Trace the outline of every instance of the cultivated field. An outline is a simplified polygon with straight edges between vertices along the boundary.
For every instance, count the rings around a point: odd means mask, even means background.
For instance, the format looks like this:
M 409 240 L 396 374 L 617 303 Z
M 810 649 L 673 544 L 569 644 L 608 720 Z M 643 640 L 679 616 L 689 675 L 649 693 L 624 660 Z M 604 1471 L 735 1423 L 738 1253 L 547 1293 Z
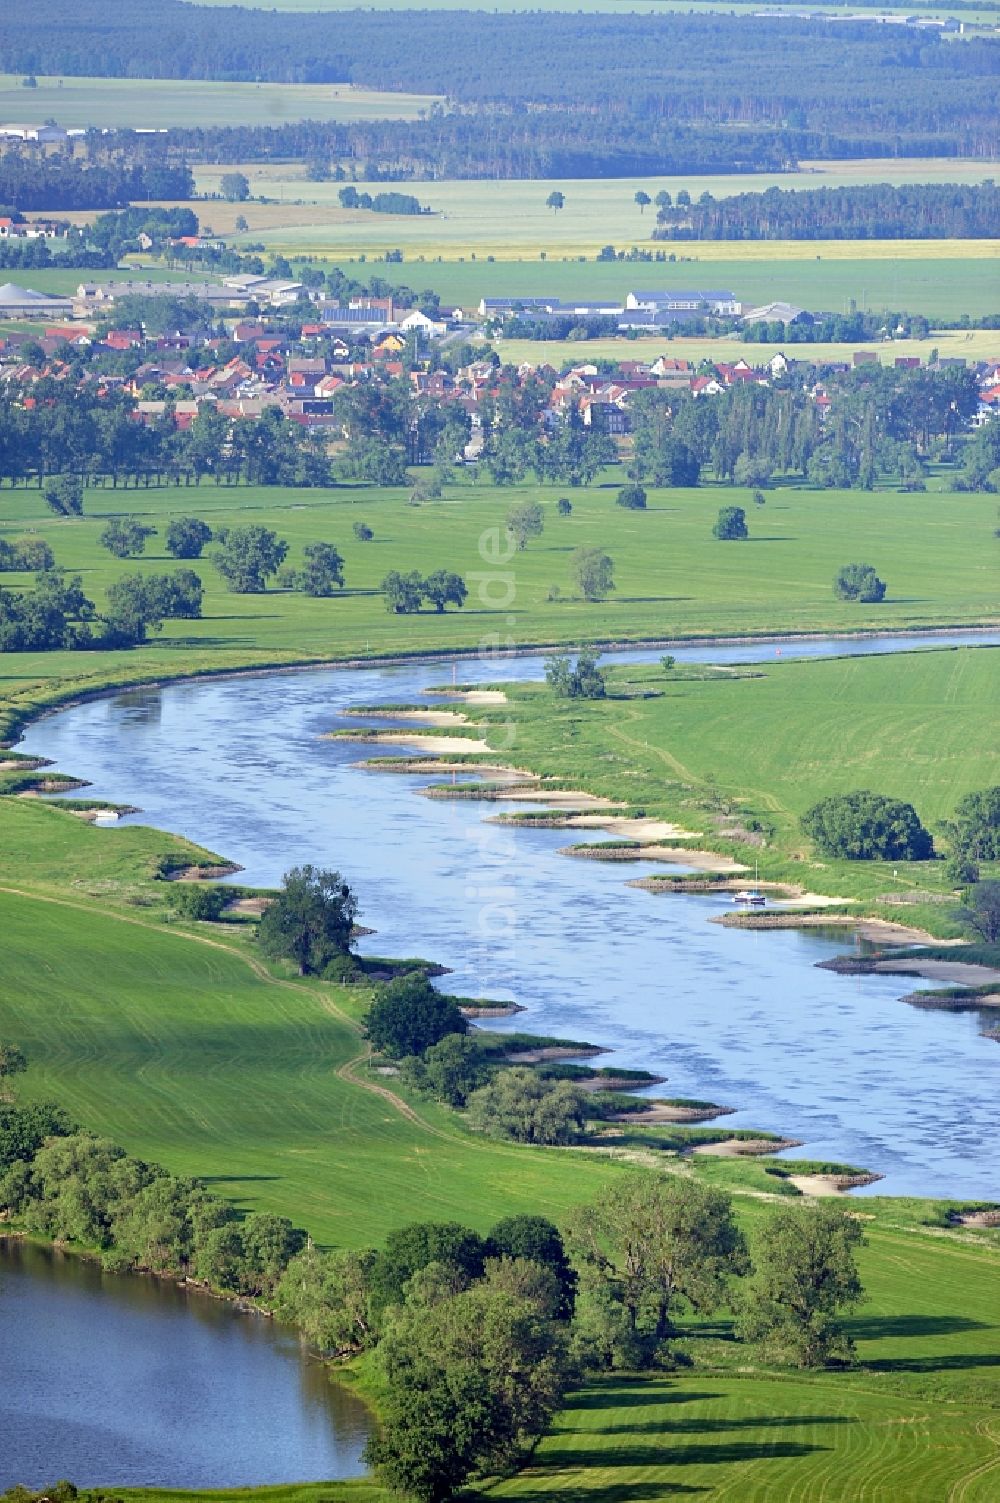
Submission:
M 18 76 L 0 74 L 0 120 L 40 124 L 50 117 L 66 128 L 89 126 L 164 128 L 173 126 L 272 125 L 307 119 L 349 122 L 372 119 L 414 119 L 434 102 L 434 97 L 360 89 L 347 84 L 297 85 L 224 83 L 195 80 L 166 80 L 64 77 L 39 77 L 37 89 L 24 89 Z
M 497 339 L 494 346 L 506 363 L 552 364 L 556 369 L 593 360 L 654 359 L 661 354 L 690 360 L 733 361 L 742 358 L 762 365 L 780 351 L 797 360 L 850 361 L 854 352 L 862 347 L 875 353 L 882 364 L 891 365 L 896 358 L 918 357 L 925 362 L 935 349 L 943 357 L 955 357 L 972 361 L 1000 357 L 1000 331 L 941 331 L 935 331 L 925 340 L 890 340 L 880 343 L 759 344 L 728 338 L 690 337 L 621 339 L 615 337 L 591 340 L 540 341 Z

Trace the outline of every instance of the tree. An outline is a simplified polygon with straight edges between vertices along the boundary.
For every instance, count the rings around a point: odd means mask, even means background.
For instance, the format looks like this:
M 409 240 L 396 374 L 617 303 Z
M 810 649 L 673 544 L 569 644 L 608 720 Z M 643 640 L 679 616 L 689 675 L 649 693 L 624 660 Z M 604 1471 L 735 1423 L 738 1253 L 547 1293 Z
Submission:
M 112 519 L 99 535 L 99 543 L 118 558 L 124 558 L 141 555 L 145 549 L 147 539 L 156 535 L 156 529 L 142 524 L 133 515 L 128 517 Z
M 169 525 L 166 536 L 166 547 L 168 552 L 176 558 L 190 559 L 199 558 L 205 545 L 212 540 L 212 531 L 209 525 L 201 519 L 190 517 L 175 518 Z
M 927 860 L 934 855 L 932 838 L 922 825 L 912 805 L 868 790 L 860 790 L 852 793 L 831 796 L 811 807 L 801 818 L 802 828 L 826 855 L 851 860 Z
M 0 1040 L 0 1102 L 10 1102 L 14 1098 L 10 1087 L 7 1083 L 14 1076 L 24 1072 L 27 1068 L 27 1059 L 22 1050 L 13 1044 Z
M 728 506 L 720 509 L 717 520 L 713 527 L 713 535 L 716 539 L 725 540 L 740 540 L 748 538 L 748 530 L 745 511 L 742 507 Z
M 393 569 L 383 578 L 380 588 L 384 592 L 387 610 L 391 613 L 400 614 L 415 613 L 419 611 L 423 597 L 424 582 L 418 571 L 411 571 L 405 575 Z
M 383 1376 L 382 1431 L 370 1442 L 365 1455 L 389 1486 L 427 1503 L 444 1503 L 475 1470 L 483 1474 L 508 1471 L 540 1437 L 561 1403 L 573 1371 L 563 1327 L 542 1315 L 533 1300 L 521 1298 L 488 1280 L 451 1297 L 407 1310 L 380 1344 L 377 1361 Z
M 554 1223 L 540 1215 L 520 1214 L 502 1219 L 493 1226 L 487 1236 L 487 1247 L 490 1258 L 525 1260 L 549 1269 L 556 1279 L 560 1297 L 554 1316 L 560 1319 L 572 1319 L 578 1282 L 578 1277 L 568 1258 L 562 1236 Z
M 370 1278 L 376 1255 L 372 1250 L 321 1253 L 310 1245 L 290 1261 L 276 1289 L 274 1306 L 277 1316 L 299 1329 L 308 1344 L 323 1355 L 340 1356 L 359 1351 L 374 1343 L 376 1330 L 370 1297 Z
M 488 1246 L 477 1233 L 456 1222 L 421 1222 L 403 1226 L 390 1233 L 374 1261 L 370 1279 L 372 1308 L 380 1313 L 389 1306 L 403 1304 L 408 1285 L 415 1275 L 434 1264 L 452 1269 L 459 1287 L 467 1287 L 483 1275 Z
M 597 1296 L 597 1305 L 622 1315 L 625 1361 L 639 1340 L 655 1346 L 671 1331 L 671 1312 L 680 1304 L 701 1312 L 714 1310 L 726 1301 L 730 1277 L 747 1271 L 745 1242 L 734 1220 L 730 1198 L 726 1193 L 676 1175 L 629 1174 L 607 1188 L 599 1202 L 577 1208 L 568 1221 L 567 1238 L 581 1277 L 581 1288 Z M 605 1357 L 614 1362 L 616 1353 L 609 1347 Z
M 363 522 L 357 521 L 353 524 L 352 530 L 356 539 L 361 542 L 368 542 L 373 540 L 374 536 L 374 532 L 372 528 Z
M 201 617 L 204 589 L 200 578 L 192 569 L 183 568 L 170 574 L 146 576 L 147 587 L 151 592 L 152 599 L 164 618 L 185 619 L 197 619 Z
M 573 551 L 570 558 L 570 571 L 572 582 L 583 597 L 589 601 L 601 600 L 615 589 L 613 560 L 602 550 L 594 547 L 582 546 Z
M 44 499 L 52 511 L 59 515 L 81 515 L 83 510 L 83 482 L 79 475 L 71 474 L 57 474 L 46 478 L 43 488 Z
M 166 591 L 161 587 L 166 581 L 161 577 L 134 574 L 121 576 L 109 586 L 104 616 L 106 645 L 126 647 L 138 645 L 147 640 L 149 632 L 159 630 L 169 612 Z
M 49 544 L 40 538 L 31 536 L 14 539 L 9 543 L 0 539 L 0 571 L 6 570 L 39 573 L 55 569 L 55 557 Z
M 422 589 L 423 596 L 433 604 L 438 612 L 443 612 L 447 604 L 453 604 L 459 608 L 464 606 L 469 591 L 460 575 L 446 570 L 437 570 L 423 580 Z
M 558 697 L 592 699 L 604 698 L 606 694 L 606 682 L 604 673 L 597 666 L 599 654 L 586 650 L 580 650 L 574 667 L 568 655 L 555 654 L 545 660 L 545 679 Z
M 296 583 L 295 587 L 311 597 L 328 597 L 333 594 L 334 588 L 342 588 L 344 583 L 343 559 L 335 545 L 323 542 L 306 544 L 304 549 L 305 565 L 295 576 Z
M 469 1026 L 456 1001 L 437 990 L 422 972 L 398 977 L 376 989 L 373 1002 L 365 1018 L 366 1035 L 375 1051 L 395 1059 L 423 1053 L 449 1034 L 465 1034 Z
M 232 202 L 244 202 L 250 197 L 250 184 L 246 175 L 239 172 L 230 172 L 223 174 L 220 180 L 220 191 L 226 200 Z
M 616 498 L 616 504 L 628 509 L 645 509 L 647 504 L 647 493 L 641 485 L 633 482 L 628 484 L 620 489 Z
M 553 190 L 546 199 L 546 207 L 550 209 L 555 213 L 563 209 L 565 202 L 565 196 L 561 191 Z
M 962 847 L 970 851 L 980 860 L 1000 860 L 1000 784 L 967 794 L 956 806 L 955 817 L 955 827 L 958 841 Z
M 569 516 L 573 510 L 571 501 L 567 497 L 562 497 L 557 500 L 557 513 L 561 516 Z
M 287 554 L 288 544 L 273 531 L 258 524 L 251 525 L 221 530 L 215 534 L 220 545 L 211 559 L 233 593 L 260 593 L 266 590 L 267 579 L 278 571 Z
M 246 233 L 249 229 L 249 224 L 243 213 L 236 216 L 234 223 L 234 229 L 236 233 Z
M 775 1353 L 801 1367 L 814 1367 L 851 1359 L 853 1344 L 837 1318 L 840 1311 L 857 1305 L 865 1297 L 853 1251 L 864 1243 L 863 1228 L 856 1218 L 835 1205 L 819 1203 L 810 1207 L 777 1207 L 760 1222 L 753 1248 L 755 1273 L 747 1292 L 740 1324 L 742 1335 L 761 1340 Z
M 643 214 L 645 209 L 652 201 L 649 195 L 645 191 L 640 189 L 635 192 L 634 197 L 634 201 L 640 208 L 640 213 Z
M 866 564 L 848 564 L 839 570 L 834 583 L 834 591 L 839 599 L 847 601 L 856 601 L 864 603 L 877 603 L 883 600 L 886 590 L 886 584 L 877 575 L 873 567 Z
M 489 1136 L 523 1143 L 564 1145 L 577 1141 L 585 1124 L 582 1095 L 569 1081 L 549 1081 L 528 1068 L 513 1067 L 505 1069 L 490 1083 L 474 1092 L 468 1099 L 469 1122 Z
M 464 1107 L 469 1094 L 489 1078 L 491 1070 L 483 1051 L 475 1041 L 460 1033 L 449 1033 L 424 1051 L 422 1056 L 408 1056 L 401 1063 L 401 1074 L 407 1084 L 456 1108 Z
M 321 869 L 307 864 L 285 872 L 279 894 L 265 909 L 258 927 L 258 940 L 265 954 L 271 958 L 290 959 L 297 963 L 300 975 L 321 974 L 332 961 L 349 954 L 358 905 L 354 894 L 338 871 Z
M 538 501 L 525 501 L 514 506 L 507 512 L 506 527 L 518 551 L 523 551 L 530 537 L 540 536 L 544 528 L 544 510 Z
M 992 945 L 1000 942 L 1000 881 L 996 880 L 976 881 L 969 890 L 967 905 L 960 910 L 960 917 L 975 934 L 986 943 Z
M 655 196 L 654 203 L 659 210 L 671 207 L 672 203 L 672 198 L 670 192 L 662 188 Z

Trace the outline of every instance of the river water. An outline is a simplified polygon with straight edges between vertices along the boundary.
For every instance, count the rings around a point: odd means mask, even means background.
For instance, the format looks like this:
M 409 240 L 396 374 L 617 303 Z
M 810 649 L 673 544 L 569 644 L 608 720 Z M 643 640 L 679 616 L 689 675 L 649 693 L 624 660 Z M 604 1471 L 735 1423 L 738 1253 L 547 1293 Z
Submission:
M 627 880 L 664 867 L 569 860 L 558 855 L 565 830 L 512 830 L 483 822 L 513 804 L 435 801 L 414 795 L 428 777 L 374 774 L 354 765 L 371 749 L 323 738 L 352 706 L 428 701 L 421 691 L 451 679 L 451 665 L 438 663 L 246 676 L 125 692 L 53 714 L 31 728 L 20 747 L 92 782 L 87 794 L 141 806 L 141 821 L 187 835 L 244 867 L 239 881 L 275 885 L 287 867 L 307 861 L 342 869 L 361 899 L 361 921 L 378 931 L 364 943 L 371 953 L 432 958 L 453 969 L 443 985 L 458 994 L 514 998 L 528 1010 L 506 1026 L 588 1040 L 611 1049 L 606 1061 L 667 1076 L 666 1094 L 706 1098 L 737 1109 L 727 1124 L 778 1131 L 803 1141 L 802 1155 L 851 1163 L 883 1173 L 878 1193 L 988 1197 L 999 1192 L 993 1147 L 997 1043 L 981 1037 L 977 1015 L 917 1010 L 897 1000 L 912 983 L 886 976 L 845 977 L 816 968 L 816 962 L 850 947 L 851 936 L 809 931 L 739 931 L 707 922 L 729 905 L 716 895 L 656 896 L 627 887 Z M 810 657 L 1000 640 L 1000 635 L 956 634 L 946 637 L 782 643 L 781 655 Z M 540 657 L 459 663 L 458 678 L 482 682 L 541 677 Z M 777 647 L 758 644 L 677 648 L 679 662 L 741 663 L 773 657 Z M 630 651 L 621 660 L 654 660 L 660 652 Z
M 36 1489 L 67 1476 L 79 1486 L 230 1487 L 361 1475 L 361 1454 L 368 1432 L 368 1412 L 350 1392 L 331 1383 L 324 1367 L 303 1357 L 296 1337 L 268 1320 L 241 1314 L 230 1305 L 159 1279 L 105 1275 L 98 1266 L 54 1251 L 0 1240 L 0 1491 L 20 1481 Z

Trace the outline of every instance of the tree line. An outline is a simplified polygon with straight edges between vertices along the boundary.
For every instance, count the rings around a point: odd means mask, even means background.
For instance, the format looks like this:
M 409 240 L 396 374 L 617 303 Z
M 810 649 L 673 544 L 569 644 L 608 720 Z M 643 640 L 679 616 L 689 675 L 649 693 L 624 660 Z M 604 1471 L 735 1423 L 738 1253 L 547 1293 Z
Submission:
M 89 75 L 96 55 L 109 76 L 341 82 L 445 96 L 462 107 L 415 123 L 351 125 L 325 137 L 348 147 L 325 155 L 390 163 L 397 174 L 422 157 L 424 170 L 455 175 L 462 156 L 474 174 L 579 176 L 664 171 L 778 168 L 802 157 L 909 155 L 992 155 L 998 140 L 993 105 L 997 44 L 991 37 L 953 39 L 848 21 L 832 26 L 803 18 L 710 15 L 638 16 L 416 11 L 357 14 L 348 28 L 322 13 L 233 12 L 160 0 L 140 17 L 125 0 L 43 0 L 5 25 L 0 62 L 7 71 Z M 621 98 L 621 57 L 629 58 L 630 91 Z M 573 60 L 571 66 L 552 68 L 552 56 Z M 294 154 L 321 159 L 323 150 Z M 244 151 L 227 160 L 249 160 Z
M 128 160 L 95 164 L 62 155 L 46 155 L 7 145 L 0 156 L 0 203 L 25 211 L 59 212 L 86 209 L 121 209 L 135 200 L 190 199 L 194 193 L 194 179 L 189 167 L 183 163 L 151 160 L 147 162 L 136 156 Z
M 831 188 L 784 190 L 774 187 L 759 193 L 742 193 L 717 200 L 707 191 L 695 203 L 667 202 L 658 209 L 654 240 L 713 239 L 796 239 L 989 238 L 1000 221 L 1000 188 L 992 180 L 979 184 L 941 183 L 898 186 L 883 184 Z

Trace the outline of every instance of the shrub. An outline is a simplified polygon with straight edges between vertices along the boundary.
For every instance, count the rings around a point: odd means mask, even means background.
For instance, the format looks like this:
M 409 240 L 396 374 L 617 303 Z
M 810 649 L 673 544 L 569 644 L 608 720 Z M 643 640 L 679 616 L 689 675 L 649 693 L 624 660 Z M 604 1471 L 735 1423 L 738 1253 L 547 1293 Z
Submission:
M 713 536 L 720 540 L 744 540 L 749 536 L 746 520 L 746 514 L 743 508 L 734 506 L 720 508 L 717 520 L 713 528 Z
M 886 584 L 877 575 L 873 567 L 866 564 L 849 564 L 839 570 L 834 583 L 834 591 L 839 599 L 864 603 L 877 603 L 883 600 L 886 590 Z
M 454 999 L 436 990 L 424 974 L 399 977 L 376 989 L 375 998 L 365 1020 L 366 1033 L 375 1051 L 393 1058 L 422 1054 L 449 1034 L 465 1034 L 469 1025 Z
M 925 860 L 934 855 L 932 838 L 920 821 L 912 805 L 865 789 L 853 793 L 832 796 L 816 804 L 802 816 L 802 827 L 826 855 L 852 860 Z
M 171 890 L 170 897 L 173 905 L 182 916 L 196 920 L 217 921 L 233 896 L 232 892 L 224 887 L 197 883 L 178 883 Z
M 616 504 L 627 509 L 645 509 L 647 505 L 647 494 L 644 488 L 638 483 L 630 483 L 620 489 L 616 497 Z

